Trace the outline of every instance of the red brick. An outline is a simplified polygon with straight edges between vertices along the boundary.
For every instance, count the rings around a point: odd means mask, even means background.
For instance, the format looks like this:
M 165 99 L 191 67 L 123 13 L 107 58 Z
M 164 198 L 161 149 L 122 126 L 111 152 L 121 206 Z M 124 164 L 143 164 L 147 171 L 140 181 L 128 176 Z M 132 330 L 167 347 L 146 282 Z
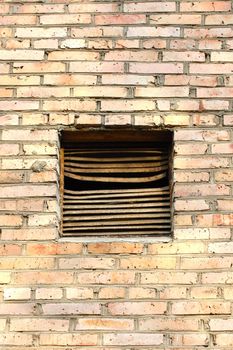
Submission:
M 184 37 L 191 38 L 195 38 L 199 40 L 201 39 L 212 38 L 218 38 L 227 37 L 231 38 L 233 30 L 231 28 L 217 27 L 215 28 L 208 28 L 188 29 L 184 29 Z
M 32 25 L 36 24 L 37 19 L 36 16 L 31 15 L 27 15 L 21 16 L 14 15 L 10 16 L 0 16 L 0 25 L 10 26 L 13 25 Z
M 215 15 L 211 14 L 213 15 L 207 15 L 205 20 L 205 24 L 208 25 L 229 25 L 233 24 L 233 15 L 231 14 L 219 14 Z
M 16 13 L 21 13 L 42 13 L 55 12 L 60 13 L 64 12 L 64 5 L 62 4 L 56 4 L 56 6 L 52 5 L 42 4 L 22 4 L 18 5 L 15 5 L 13 9 L 13 12 Z

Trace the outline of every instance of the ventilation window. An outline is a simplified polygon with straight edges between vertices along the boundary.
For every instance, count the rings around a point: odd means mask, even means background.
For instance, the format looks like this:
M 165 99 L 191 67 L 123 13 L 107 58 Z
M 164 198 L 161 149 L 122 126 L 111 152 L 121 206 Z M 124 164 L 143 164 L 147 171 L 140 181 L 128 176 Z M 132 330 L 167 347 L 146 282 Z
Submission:
M 169 235 L 171 231 L 171 218 L 170 173 L 169 169 L 172 140 L 172 133 L 168 131 L 126 131 L 117 130 L 113 131 L 63 131 L 62 138 L 61 161 L 61 191 L 62 213 L 62 236 L 144 236 Z

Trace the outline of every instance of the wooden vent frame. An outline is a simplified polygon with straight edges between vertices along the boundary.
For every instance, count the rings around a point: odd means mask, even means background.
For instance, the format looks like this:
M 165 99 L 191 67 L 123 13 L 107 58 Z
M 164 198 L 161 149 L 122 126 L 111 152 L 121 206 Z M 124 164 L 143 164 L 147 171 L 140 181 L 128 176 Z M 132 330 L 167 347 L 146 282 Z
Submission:
M 151 130 L 145 131 L 135 130 L 91 130 L 87 131 L 67 130 L 62 132 L 61 143 L 61 182 L 60 180 L 62 216 L 61 232 L 62 236 L 80 237 L 85 236 L 121 236 L 158 236 L 171 235 L 171 174 L 173 134 L 168 130 Z

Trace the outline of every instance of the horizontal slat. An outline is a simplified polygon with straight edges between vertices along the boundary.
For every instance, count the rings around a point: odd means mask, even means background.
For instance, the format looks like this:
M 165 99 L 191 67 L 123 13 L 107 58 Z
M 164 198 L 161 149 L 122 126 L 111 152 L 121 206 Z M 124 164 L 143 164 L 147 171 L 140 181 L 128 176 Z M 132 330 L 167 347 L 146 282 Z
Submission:
M 122 208 L 121 211 L 122 213 L 122 209 L 126 208 L 141 208 L 146 207 L 144 208 L 155 207 L 169 207 L 170 205 L 170 201 L 168 200 L 164 202 L 140 203 L 128 203 L 128 202 L 124 204 L 100 204 L 102 205 L 97 204 L 81 205 L 77 205 L 75 201 L 74 204 L 68 204 L 68 202 L 65 202 L 65 208 L 64 206 L 63 211 L 65 214 L 68 210 L 81 209 L 90 209 L 95 210 L 100 208 L 103 209 L 113 209 Z
M 76 221 L 76 223 L 66 222 L 63 227 L 68 227 L 72 230 L 75 228 L 81 230 L 83 229 L 88 230 L 103 229 L 103 230 L 107 229 L 111 229 L 114 227 L 119 230 L 123 227 L 127 228 L 130 230 L 135 228 L 134 225 L 138 226 L 139 225 L 146 229 L 148 227 L 144 225 L 150 224 L 149 225 L 153 224 L 154 228 L 169 228 L 170 226 L 170 220 L 164 219 L 160 219 L 156 220 L 136 220 L 129 222 L 128 220 L 114 221 L 110 221 L 105 225 L 101 225 L 105 222 L 101 223 L 102 222 L 95 223 L 97 222 L 90 223 L 86 223 L 86 225 L 82 225 L 81 228 Z
M 110 177 L 90 176 L 84 176 L 76 175 L 69 173 L 65 171 L 64 175 L 71 178 L 83 181 L 98 182 L 102 182 L 121 183 L 144 183 L 159 180 L 166 177 L 166 173 L 167 172 L 156 175 L 145 177 L 135 177 L 131 178 L 117 177 Z
M 99 217 L 95 219 L 98 221 L 94 221 L 94 219 L 90 221 L 82 221 L 78 218 L 75 220 L 75 218 L 69 218 L 68 220 L 67 216 L 65 221 L 64 219 L 63 226 L 65 227 L 74 226 L 76 221 L 78 221 L 77 225 L 82 226 L 104 226 L 108 225 L 111 226 L 125 224 L 129 224 L 127 225 L 134 224 L 147 224 L 164 223 L 169 224 L 170 222 L 170 215 L 166 218 L 161 218 L 161 215 L 159 215 L 159 218 L 155 219 L 156 218 L 151 219 L 143 218 L 139 219 L 138 216 L 136 216 L 138 220 L 134 220 L 133 217 L 130 221 L 129 216 L 125 218 L 129 220 L 124 220 L 123 217 L 121 219 L 116 217 L 114 218 L 119 220 L 115 221 L 113 220 L 109 220 L 113 218 L 110 217 L 100 220 Z M 88 219 L 89 220 L 89 216 Z
M 127 214 L 115 215 L 111 214 L 111 215 L 99 215 L 80 216 L 82 217 L 74 216 L 66 216 L 64 217 L 64 221 L 80 221 L 78 222 L 85 221 L 100 220 L 119 219 L 117 220 L 123 219 L 127 219 L 129 220 L 137 218 L 137 219 L 152 218 L 170 217 L 170 213 L 162 213 L 156 214 L 152 213 L 144 214 L 140 213 L 134 214 L 129 214 L 125 213 Z
M 160 192 L 164 191 L 168 192 L 169 188 L 168 186 L 162 186 L 164 187 L 156 188 L 142 188 L 134 189 L 136 188 L 130 189 L 105 189 L 107 190 L 102 189 L 88 190 L 82 191 L 84 190 L 77 191 L 65 189 L 64 190 L 65 193 L 74 194 L 76 195 L 77 194 L 81 195 L 86 194 L 106 194 L 110 193 L 114 194 L 131 193 L 137 193 L 156 192 Z
M 97 233 L 96 231 L 92 232 L 93 231 L 84 231 L 82 232 L 78 231 L 78 233 L 75 229 L 72 231 L 64 229 L 63 232 L 64 232 L 64 236 L 78 236 L 82 235 L 89 236 L 102 236 L 100 235 L 109 236 L 129 236 L 142 235 L 146 236 L 157 235 L 167 235 L 171 233 L 170 229 L 166 230 L 158 229 L 158 231 L 154 230 L 150 231 L 136 231 L 138 230 L 132 231 L 128 231 L 124 230 L 123 232 L 109 230 L 103 231 Z
M 157 173 L 161 171 L 166 170 L 168 169 L 168 165 L 164 165 L 164 166 L 153 167 L 129 168 L 125 167 L 125 166 L 121 168 L 104 168 L 106 169 L 93 168 L 89 169 L 85 168 L 78 168 L 66 167 L 65 165 L 65 172 L 76 173 L 105 173 L 132 173 Z
M 93 164 L 95 163 L 87 163 L 74 162 L 66 161 L 64 162 L 65 166 L 65 168 L 69 167 L 76 168 L 102 169 L 106 169 L 113 168 L 113 169 L 118 168 L 123 168 L 125 167 L 130 168 L 157 167 L 165 165 L 168 165 L 168 159 L 165 158 L 159 161 L 147 162 L 134 162 L 136 161 L 128 162 L 121 162 L 115 163 L 117 162 L 108 163 L 104 163 L 104 162 Z
M 94 213 L 93 210 L 87 210 L 77 209 L 79 210 L 74 210 L 64 211 L 64 217 L 67 215 L 73 215 L 73 214 L 77 215 L 92 214 L 92 215 L 97 214 L 118 214 L 122 213 L 122 209 L 103 209 L 105 210 L 99 209 L 94 209 Z M 152 208 L 144 208 L 124 209 L 124 214 L 126 215 L 132 213 L 149 213 L 164 212 L 162 213 L 170 212 L 170 210 L 171 209 L 162 207 L 163 208 L 158 207 L 156 208 L 150 207 Z M 82 218 L 83 217 L 79 218 L 82 219 Z
M 160 196 L 165 197 L 167 196 L 168 198 L 169 192 L 167 191 L 160 191 L 162 192 L 155 191 L 151 191 L 153 192 L 139 193 L 125 193 L 113 194 L 91 195 L 85 195 L 81 196 L 72 194 L 73 195 L 64 195 L 64 199 L 68 199 L 66 198 L 78 200 L 89 199 L 97 199 L 110 198 L 112 201 L 112 199 L 123 198 L 131 198 L 127 200 L 130 200 L 137 199 L 140 197 L 156 197 Z
M 128 231 L 132 230 L 136 230 L 140 229 L 141 231 L 153 229 L 154 230 L 160 230 L 169 231 L 170 229 L 170 225 L 164 223 L 163 225 L 159 223 L 160 224 L 154 225 L 131 225 L 133 224 L 127 225 L 122 225 L 120 224 L 116 226 L 94 226 L 94 225 L 87 227 L 82 227 L 76 226 L 66 227 L 65 230 L 74 231 L 92 231 L 96 230 L 100 231 L 107 230 L 118 230 L 116 231 L 124 230 L 128 230 Z
M 156 150 L 147 148 L 143 148 L 123 149 L 112 149 L 108 148 L 108 150 L 98 149 L 91 150 L 89 149 L 80 149 L 82 150 L 72 149 L 66 150 L 64 151 L 65 155 L 82 154 L 98 154 L 96 155 L 103 154 L 107 154 L 111 153 L 113 154 L 117 154 L 121 153 L 122 154 L 140 153 L 161 154 L 167 154 L 167 151 L 163 149 L 159 150 Z
M 75 161 L 98 162 L 96 163 L 108 162 L 112 163 L 113 161 L 116 162 L 120 162 L 118 161 L 125 162 L 147 161 L 151 161 L 160 160 L 163 158 L 166 158 L 166 156 L 160 155 L 157 156 L 147 156 L 121 157 L 122 156 L 116 157 L 117 156 L 111 157 L 80 157 L 78 156 L 74 157 L 70 156 L 66 156 L 65 160 L 72 161 L 72 160 Z

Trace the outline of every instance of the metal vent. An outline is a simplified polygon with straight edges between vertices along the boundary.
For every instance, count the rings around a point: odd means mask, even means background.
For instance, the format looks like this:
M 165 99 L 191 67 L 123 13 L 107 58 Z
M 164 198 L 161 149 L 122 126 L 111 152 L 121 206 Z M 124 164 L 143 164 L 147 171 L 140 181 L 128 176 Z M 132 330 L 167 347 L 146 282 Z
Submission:
M 161 146 L 155 147 L 147 147 L 147 144 L 136 143 L 137 147 L 131 144 L 125 148 L 120 144 L 115 144 L 108 147 L 106 142 L 101 145 L 91 145 L 87 147 L 75 147 L 64 149 L 62 159 L 63 164 L 62 168 L 64 184 L 63 193 L 63 223 L 62 228 L 64 236 L 103 236 L 160 235 L 168 235 L 171 231 L 169 176 L 169 158 L 168 147 Z

